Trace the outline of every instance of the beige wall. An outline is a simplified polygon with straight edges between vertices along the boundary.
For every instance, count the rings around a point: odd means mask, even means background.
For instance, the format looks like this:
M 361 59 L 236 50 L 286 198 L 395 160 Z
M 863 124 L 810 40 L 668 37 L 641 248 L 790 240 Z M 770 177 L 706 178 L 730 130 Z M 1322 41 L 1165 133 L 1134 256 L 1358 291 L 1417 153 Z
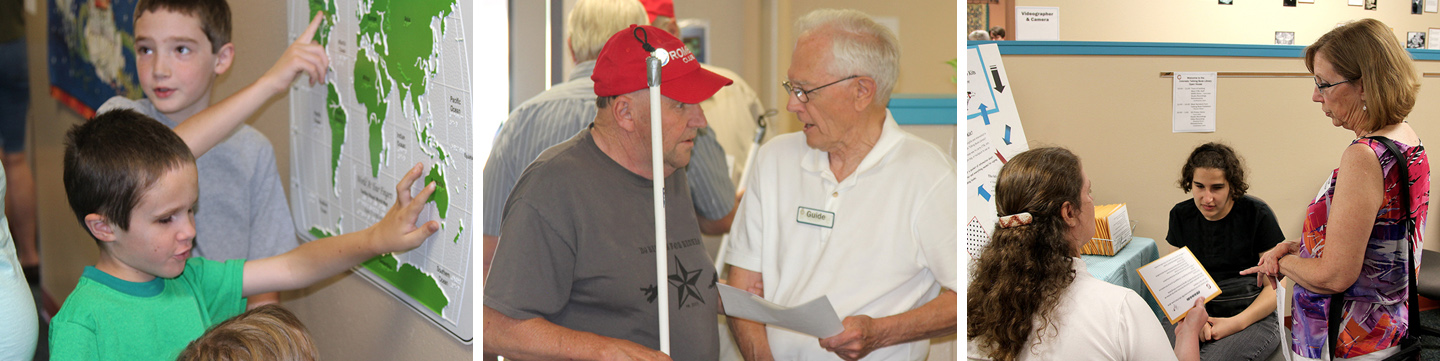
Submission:
M 849 8 L 859 10 L 876 17 L 893 17 L 899 20 L 899 38 L 901 45 L 900 75 L 894 93 L 956 94 L 957 84 L 950 81 L 956 73 L 946 62 L 957 58 L 957 46 L 961 39 L 958 35 L 958 1 L 944 0 L 928 0 L 906 1 L 902 7 L 891 1 L 848 0 L 792 0 L 778 2 L 779 16 L 777 58 L 778 79 L 772 79 L 767 83 L 751 83 L 758 88 L 771 88 L 760 94 L 770 98 L 766 104 L 781 110 L 779 129 L 781 133 L 797 131 L 801 129 L 793 114 L 783 111 L 787 100 L 783 91 L 779 90 L 779 82 L 784 81 L 796 37 L 792 29 L 795 20 L 813 10 L 824 8 Z
M 1060 40 L 1071 41 L 1183 42 L 1196 43 L 1273 44 L 1274 31 L 1294 31 L 1296 36 L 1295 44 L 1309 44 L 1341 22 L 1365 18 L 1374 18 L 1391 26 L 1403 41 L 1406 32 L 1424 32 L 1431 27 L 1440 27 L 1440 13 L 1410 14 L 1411 0 L 1378 0 L 1377 9 L 1372 11 L 1356 6 L 1348 6 L 1346 0 L 1317 0 L 1313 3 L 1301 3 L 1294 7 L 1284 7 L 1279 0 L 1236 0 L 1233 5 L 1218 5 L 1216 0 L 1159 1 L 1139 0 L 1084 1 L 1048 0 L 1013 0 L 1016 6 L 1060 7 Z M 1015 39 L 1016 29 L 1010 29 L 1010 39 Z
M 348 272 L 305 289 L 283 294 L 285 305 L 297 314 L 312 332 L 323 358 L 335 360 L 394 360 L 399 359 L 440 360 L 471 359 L 472 346 L 464 345 L 397 300 L 357 276 Z M 28 44 L 32 97 L 30 116 L 32 149 L 37 185 L 41 242 L 45 288 L 58 299 L 66 297 L 74 287 L 84 266 L 93 264 L 99 256 L 94 242 L 79 226 L 68 206 L 61 182 L 64 132 L 82 119 L 49 96 L 48 68 L 46 61 L 45 14 L 43 8 L 39 15 L 27 17 Z M 256 0 L 231 3 L 237 60 L 227 75 L 222 76 L 215 87 L 214 99 L 218 100 L 235 92 L 264 73 L 280 55 L 288 43 L 284 0 Z M 248 122 L 268 137 L 275 149 L 281 179 L 289 179 L 289 102 L 282 96 L 271 100 Z
M 1062 146 L 1076 152 L 1082 159 L 1084 170 L 1092 181 L 1095 204 L 1128 203 L 1130 218 L 1138 223 L 1135 235 L 1157 239 L 1163 255 L 1173 250 L 1164 240 L 1168 225 L 1168 212 L 1175 203 L 1191 198 L 1176 185 L 1183 162 L 1193 148 L 1205 142 L 1222 141 L 1234 147 L 1244 159 L 1249 170 L 1250 194 L 1262 198 L 1273 208 L 1288 239 L 1298 239 L 1304 210 L 1339 161 L 1340 154 L 1355 134 L 1333 126 L 1310 98 L 1314 85 L 1311 78 L 1219 78 L 1216 133 L 1171 133 L 1171 79 L 1158 76 L 1161 71 L 1192 71 L 1306 72 L 1300 58 L 1011 55 L 1002 57 L 1015 92 L 1016 103 L 1031 147 Z M 1440 139 L 1440 128 L 1430 121 L 1440 116 L 1439 78 L 1422 78 L 1422 92 L 1409 120 L 1422 139 Z M 1421 72 L 1440 72 L 1440 61 L 1416 62 Z M 1440 230 L 1431 225 L 1425 235 L 1434 240 Z M 1440 249 L 1440 242 L 1427 242 L 1426 249 Z M 1432 203 L 1432 215 L 1440 202 Z

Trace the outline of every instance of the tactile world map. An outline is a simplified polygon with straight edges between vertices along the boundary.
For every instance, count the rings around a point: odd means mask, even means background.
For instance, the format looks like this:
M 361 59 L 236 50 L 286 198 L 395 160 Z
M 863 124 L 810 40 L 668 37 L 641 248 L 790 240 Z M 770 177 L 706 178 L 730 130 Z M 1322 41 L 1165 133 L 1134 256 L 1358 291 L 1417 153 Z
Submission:
M 424 182 L 415 182 L 414 192 L 433 180 L 438 186 L 420 220 L 440 219 L 443 228 L 417 249 L 404 253 L 383 255 L 363 263 L 358 272 L 465 342 L 472 341 L 470 286 L 472 236 L 476 226 L 466 223 L 471 219 L 472 165 L 470 109 L 470 60 L 465 27 L 470 3 L 456 0 L 290 0 L 289 35 L 298 38 L 318 10 L 327 15 L 314 40 L 325 46 L 331 61 L 326 83 L 312 86 L 300 81 L 291 90 L 291 204 L 300 234 L 309 239 L 360 230 L 381 219 L 395 199 L 395 185 L 416 162 L 425 164 Z

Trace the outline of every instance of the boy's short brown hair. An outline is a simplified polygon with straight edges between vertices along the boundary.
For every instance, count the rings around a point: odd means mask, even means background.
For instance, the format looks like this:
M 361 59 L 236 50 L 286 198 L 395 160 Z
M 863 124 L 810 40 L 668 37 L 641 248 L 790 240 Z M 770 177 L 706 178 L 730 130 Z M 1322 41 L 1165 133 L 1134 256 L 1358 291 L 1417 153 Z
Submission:
M 69 203 L 83 227 L 86 214 L 99 214 L 123 230 L 127 230 L 131 212 L 139 203 L 143 194 L 166 172 L 186 164 L 194 165 L 195 159 L 189 148 L 179 136 L 158 121 L 129 109 L 104 112 L 89 120 L 74 126 L 66 133 L 63 181 Z
M 195 17 L 200 20 L 202 30 L 206 35 L 212 46 L 212 53 L 217 53 L 223 45 L 230 43 L 232 26 L 230 9 L 226 0 L 140 0 L 136 6 L 134 13 L 135 19 L 142 17 L 144 13 L 165 10 Z

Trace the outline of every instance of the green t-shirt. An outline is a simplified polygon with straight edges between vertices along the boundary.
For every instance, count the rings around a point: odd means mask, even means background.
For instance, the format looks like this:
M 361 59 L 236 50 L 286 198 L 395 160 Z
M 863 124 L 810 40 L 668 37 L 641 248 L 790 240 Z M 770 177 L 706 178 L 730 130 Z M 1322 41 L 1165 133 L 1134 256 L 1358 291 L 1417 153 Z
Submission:
M 195 257 L 188 260 L 181 275 L 172 279 L 157 278 L 148 282 L 138 283 L 121 280 L 88 265 L 77 285 L 51 323 L 49 333 L 51 359 L 59 361 L 70 360 L 174 360 L 189 342 L 199 337 L 211 326 L 244 312 L 247 300 L 242 296 L 244 260 L 231 260 L 222 263 Z

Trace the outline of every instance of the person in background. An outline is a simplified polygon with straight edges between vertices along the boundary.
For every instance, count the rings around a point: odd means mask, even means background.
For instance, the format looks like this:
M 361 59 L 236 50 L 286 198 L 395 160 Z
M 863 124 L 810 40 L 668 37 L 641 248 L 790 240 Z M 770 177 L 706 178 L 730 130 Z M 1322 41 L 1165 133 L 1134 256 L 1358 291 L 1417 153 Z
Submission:
M 4 226 L 5 215 L 0 213 L 0 360 L 30 360 L 36 353 L 38 342 L 43 339 L 40 335 L 40 321 L 37 315 L 37 309 L 19 259 L 9 228 Z M 4 187 L 7 176 L 4 171 L 0 171 L 0 187 Z M 4 189 L 0 189 L 0 197 L 5 195 Z
M 1166 333 L 1146 303 L 1135 291 L 1096 279 L 1088 271 L 1079 251 L 1095 232 L 1094 207 L 1090 181 L 1076 155 L 1064 148 L 1049 147 L 1028 150 L 1013 157 L 999 172 L 994 193 L 999 220 L 993 231 L 991 240 L 977 260 L 967 292 L 967 332 L 969 360 L 1027 360 L 1199 360 L 1200 334 L 1208 319 L 1201 297 L 1177 326 L 1174 349 L 1166 339 Z
M 293 313 L 278 305 L 270 304 L 252 309 L 214 326 L 188 345 L 180 354 L 176 361 L 316 361 L 320 359 L 318 352 L 307 329 Z
M 996 26 L 989 29 L 990 40 L 1001 41 L 1006 39 L 1006 30 L 1002 27 Z
M 702 68 L 734 80 L 734 84 L 723 88 L 710 98 L 700 103 L 706 115 L 709 130 L 714 132 L 726 155 L 733 159 L 731 174 L 732 180 L 738 183 L 749 151 L 754 143 L 755 132 L 758 127 L 757 118 L 766 112 L 754 90 L 732 70 L 702 62 Z M 675 18 L 673 0 L 641 0 L 651 20 L 651 25 L 666 31 L 677 37 L 681 37 L 681 31 Z M 701 229 L 704 234 L 722 234 L 728 232 L 731 222 L 721 222 L 712 230 Z
M 1206 143 L 1194 149 L 1183 166 L 1179 186 L 1193 197 L 1177 203 L 1170 212 L 1167 240 L 1175 248 L 1188 247 L 1219 286 L 1222 294 L 1205 305 L 1210 319 L 1201 335 L 1201 360 L 1253 360 L 1268 357 L 1279 344 L 1275 335 L 1279 328 L 1275 313 L 1275 289 L 1273 285 L 1261 286 L 1253 275 L 1242 276 L 1239 272 L 1257 263 L 1261 254 L 1285 239 L 1271 208 L 1260 199 L 1247 194 L 1248 186 L 1244 167 L 1239 157 L 1231 147 L 1218 143 Z
M 901 129 L 886 107 L 899 76 L 900 44 L 893 32 L 859 11 L 820 9 L 798 18 L 795 28 L 798 35 L 784 88 L 790 96 L 787 107 L 803 125 L 803 132 L 780 135 L 759 149 L 737 217 L 725 261 L 731 265 L 728 284 L 743 290 L 759 288 L 765 300 L 790 307 L 827 295 L 845 328 L 840 334 L 818 340 L 814 336 L 733 317 L 727 318 L 738 349 L 747 360 L 843 359 L 920 360 L 927 358 L 931 339 L 956 333 L 958 279 L 956 210 L 957 186 L 955 161 L 935 146 Z
M 630 25 L 648 23 L 644 7 L 636 0 L 579 0 L 567 18 L 568 44 L 577 63 L 566 81 L 524 102 L 513 111 L 502 125 L 482 174 L 483 188 L 483 268 L 488 271 L 500 238 L 505 203 L 526 167 L 543 151 L 572 137 L 596 119 L 595 84 L 592 78 L 598 57 L 610 36 Z M 696 139 L 692 159 L 687 169 L 690 194 L 701 229 L 729 228 L 727 216 L 732 213 L 735 203 L 735 187 L 727 172 L 722 148 L 713 133 L 702 131 Z
M 1356 137 L 1343 151 L 1339 166 L 1322 185 L 1321 191 L 1307 208 L 1300 240 L 1282 242 L 1262 255 L 1257 265 L 1241 273 L 1292 279 L 1295 283 L 1292 299 L 1291 350 L 1300 359 L 1330 359 L 1379 360 L 1396 354 L 1410 324 L 1408 297 L 1410 251 L 1423 249 L 1430 185 L 1429 159 L 1417 133 L 1405 120 L 1415 105 L 1420 84 L 1412 59 L 1387 25 L 1373 19 L 1363 19 L 1336 27 L 1305 48 L 1305 66 L 1316 78 L 1312 97 L 1333 126 L 1343 128 Z M 1340 308 L 1337 344 L 1330 343 L 1328 310 Z M 1392 140 L 1403 154 L 1403 160 L 1392 156 L 1379 138 Z M 1399 182 L 1409 182 L 1409 194 L 1400 194 Z M 1406 167 L 1410 179 L 1400 179 L 1399 167 Z M 1406 226 L 1413 219 L 1413 231 Z M 1410 263 L 1418 267 L 1419 259 Z
M 967 40 L 972 41 L 979 41 L 992 40 L 991 37 L 987 31 L 982 29 L 983 30 L 977 30 L 973 31 L 968 35 Z
M 25 20 L 22 0 L 0 0 L 0 161 L 1 168 L 0 196 L 3 200 L 4 221 L 0 223 L 5 229 L 0 231 L 0 360 L 22 359 L 29 360 L 33 355 L 43 359 L 46 355 L 43 334 L 45 328 L 43 318 L 39 316 L 43 291 L 40 285 L 40 259 L 37 243 L 36 193 L 33 171 L 28 162 L 25 144 L 30 92 Z

